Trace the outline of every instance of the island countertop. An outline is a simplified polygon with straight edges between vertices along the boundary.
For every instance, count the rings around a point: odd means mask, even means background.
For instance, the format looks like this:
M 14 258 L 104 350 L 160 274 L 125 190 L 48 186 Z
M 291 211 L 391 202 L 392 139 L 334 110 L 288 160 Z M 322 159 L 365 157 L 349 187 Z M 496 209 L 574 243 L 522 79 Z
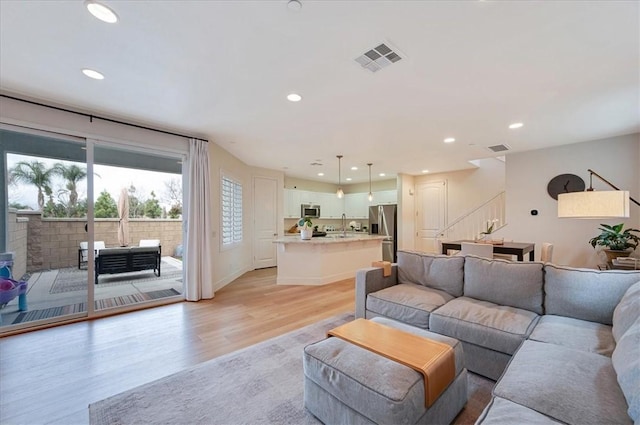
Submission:
M 347 233 L 346 237 L 343 238 L 341 234 L 333 234 L 322 237 L 314 237 L 309 240 L 302 240 L 299 234 L 295 235 L 281 237 L 273 241 L 274 243 L 289 244 L 312 244 L 316 245 L 342 243 L 362 241 L 381 240 L 385 239 L 385 236 L 370 235 L 365 233 L 361 234 L 355 233 Z

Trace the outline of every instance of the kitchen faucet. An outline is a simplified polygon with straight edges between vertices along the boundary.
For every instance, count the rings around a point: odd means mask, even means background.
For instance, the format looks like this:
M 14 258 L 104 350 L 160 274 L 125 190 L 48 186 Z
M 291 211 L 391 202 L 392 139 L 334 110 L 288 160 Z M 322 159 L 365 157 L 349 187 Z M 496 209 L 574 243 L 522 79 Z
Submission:
M 343 237 L 347 238 L 346 237 L 346 215 L 347 214 L 343 213 L 341 218 L 342 224 L 342 229 Z

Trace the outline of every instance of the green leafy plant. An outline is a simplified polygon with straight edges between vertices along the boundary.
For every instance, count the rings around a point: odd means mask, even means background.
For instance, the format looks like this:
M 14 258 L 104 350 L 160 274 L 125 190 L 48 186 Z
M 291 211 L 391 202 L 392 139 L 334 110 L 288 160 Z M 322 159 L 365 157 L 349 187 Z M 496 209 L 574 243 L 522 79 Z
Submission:
M 599 245 L 611 250 L 615 250 L 624 251 L 631 247 L 634 251 L 640 242 L 640 238 L 632 232 L 640 232 L 640 230 L 628 228 L 623 231 L 624 223 L 611 226 L 606 224 L 600 224 L 602 233 L 588 241 L 595 248 Z
M 304 217 L 299 220 L 298 225 L 300 227 L 306 227 L 310 228 L 314 226 L 313 225 L 310 217 Z

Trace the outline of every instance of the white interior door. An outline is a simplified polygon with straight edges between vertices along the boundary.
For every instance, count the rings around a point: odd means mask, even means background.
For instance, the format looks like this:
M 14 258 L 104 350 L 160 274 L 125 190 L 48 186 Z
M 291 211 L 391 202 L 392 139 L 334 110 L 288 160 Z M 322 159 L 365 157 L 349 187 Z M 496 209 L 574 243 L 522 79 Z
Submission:
M 277 194 L 277 187 L 278 181 L 275 179 L 260 177 L 255 177 L 254 180 L 254 242 L 254 268 L 276 267 L 276 245 L 272 242 L 278 236 L 277 227 L 277 207 L 278 203 Z
M 418 186 L 416 192 L 416 249 L 425 252 L 438 252 L 437 236 L 437 232 L 445 226 L 446 220 L 446 181 L 436 181 L 423 184 Z

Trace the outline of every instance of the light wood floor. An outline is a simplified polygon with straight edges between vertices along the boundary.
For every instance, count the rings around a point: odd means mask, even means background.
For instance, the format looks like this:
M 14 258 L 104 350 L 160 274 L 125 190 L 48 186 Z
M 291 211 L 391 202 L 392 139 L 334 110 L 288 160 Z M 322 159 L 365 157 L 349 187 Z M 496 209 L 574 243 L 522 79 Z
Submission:
M 354 310 L 354 280 L 350 279 L 323 286 L 279 286 L 275 284 L 276 269 L 264 269 L 248 273 L 216 293 L 215 299 L 193 303 L 186 302 L 11 336 L 0 339 L 0 424 L 88 424 L 88 404 L 184 369 L 188 367 L 332 316 Z

